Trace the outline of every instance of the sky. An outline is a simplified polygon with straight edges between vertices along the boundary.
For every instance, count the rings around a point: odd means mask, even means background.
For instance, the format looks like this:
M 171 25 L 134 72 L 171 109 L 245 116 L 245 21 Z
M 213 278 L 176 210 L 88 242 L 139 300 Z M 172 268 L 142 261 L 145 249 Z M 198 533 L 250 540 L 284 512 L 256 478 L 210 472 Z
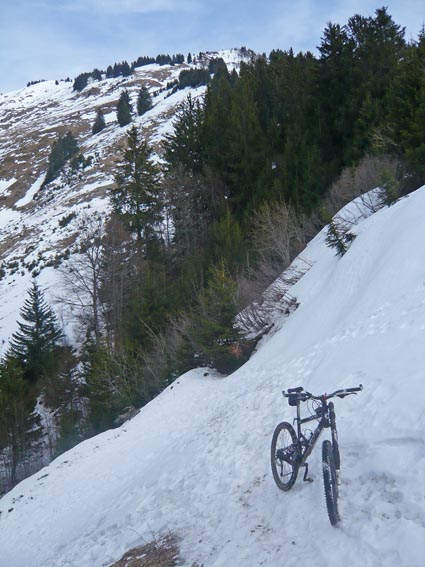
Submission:
M 24 87 L 29 80 L 75 78 L 79 73 L 90 71 L 96 68 L 105 69 L 110 64 L 125 60 L 131 62 L 143 55 L 155 56 L 160 53 L 191 53 L 245 46 L 259 53 L 268 53 L 273 49 L 315 50 L 328 21 L 343 24 L 354 14 L 373 15 L 376 9 L 385 4 L 397 24 L 406 27 L 406 39 L 415 39 L 425 20 L 425 4 L 423 0 L 396 0 L 383 3 L 369 0 L 265 0 L 99 0 L 0 0 L 0 93 Z

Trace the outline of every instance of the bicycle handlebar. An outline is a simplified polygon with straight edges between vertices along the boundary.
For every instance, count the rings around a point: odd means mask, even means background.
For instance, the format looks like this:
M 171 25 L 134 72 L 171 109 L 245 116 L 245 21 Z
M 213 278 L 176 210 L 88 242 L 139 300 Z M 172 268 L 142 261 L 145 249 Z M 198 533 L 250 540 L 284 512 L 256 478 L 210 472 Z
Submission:
M 307 391 L 303 391 L 303 387 L 291 388 L 286 391 L 284 389 L 282 392 L 283 396 L 288 398 L 293 397 L 301 401 L 307 401 L 308 399 L 312 399 L 321 401 L 325 401 L 333 397 L 338 397 L 343 398 L 348 395 L 355 394 L 363 390 L 363 385 L 361 384 L 357 387 L 341 389 L 337 390 L 330 394 L 325 394 L 316 396 Z

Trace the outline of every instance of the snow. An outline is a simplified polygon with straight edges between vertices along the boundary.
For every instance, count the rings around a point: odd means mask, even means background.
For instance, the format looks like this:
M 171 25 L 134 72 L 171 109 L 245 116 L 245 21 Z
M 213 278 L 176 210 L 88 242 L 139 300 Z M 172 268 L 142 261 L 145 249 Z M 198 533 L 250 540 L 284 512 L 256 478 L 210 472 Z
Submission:
M 16 180 L 13 176 L 13 178 L 6 180 L 8 179 L 0 179 L 0 195 L 6 195 L 8 194 L 8 190 L 16 181 Z
M 26 205 L 31 202 L 33 198 L 39 190 L 40 189 L 44 179 L 43 175 L 36 180 L 28 190 L 24 197 L 19 200 L 15 203 L 15 208 L 20 208 Z
M 359 222 L 355 229 L 357 237 L 344 257 L 339 258 L 324 244 L 325 232 L 321 232 L 301 255 L 311 267 L 291 290 L 301 306 L 282 322 L 280 330 L 262 342 L 250 361 L 227 379 L 199 368 L 184 375 L 121 427 L 85 441 L 18 486 L 0 500 L 0 567 L 101 567 L 118 560 L 125 551 L 170 530 L 181 536 L 181 550 L 187 567 L 195 562 L 206 567 L 237 567 L 314 565 L 332 567 L 344 565 L 397 567 L 422 565 L 425 551 L 425 470 L 424 413 L 425 319 L 424 187 L 393 205 Z M 321 473 L 320 448 L 316 448 L 309 460 L 312 483 L 303 483 L 301 477 L 290 492 L 281 492 L 273 482 L 269 461 L 271 435 L 278 421 L 292 421 L 293 411 L 281 396 L 281 389 L 301 385 L 316 394 L 363 383 L 364 392 L 335 402 L 342 463 L 340 497 L 341 528 L 333 528 L 327 518 Z
M 2 207 L 1 209 L 0 207 L 0 231 L 2 227 L 6 227 L 14 222 L 18 219 L 19 219 L 19 214 L 12 210 L 7 208 Z

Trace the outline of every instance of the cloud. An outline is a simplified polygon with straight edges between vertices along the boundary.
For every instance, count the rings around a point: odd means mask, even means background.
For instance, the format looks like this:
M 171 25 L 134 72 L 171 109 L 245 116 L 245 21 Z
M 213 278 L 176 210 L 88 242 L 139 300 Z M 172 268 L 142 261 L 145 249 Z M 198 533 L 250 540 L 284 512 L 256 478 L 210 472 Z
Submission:
M 192 0 L 121 0 L 118 2 L 115 0 L 65 0 L 61 7 L 74 11 L 88 12 L 93 11 L 104 14 L 146 14 L 176 12 L 194 12 L 199 10 L 199 4 Z

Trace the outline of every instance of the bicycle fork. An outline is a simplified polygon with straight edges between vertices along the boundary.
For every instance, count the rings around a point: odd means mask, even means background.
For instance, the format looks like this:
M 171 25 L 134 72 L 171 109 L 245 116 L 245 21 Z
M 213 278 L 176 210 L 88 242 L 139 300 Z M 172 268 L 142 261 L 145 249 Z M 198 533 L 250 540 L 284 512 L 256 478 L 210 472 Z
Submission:
M 336 426 L 336 420 L 333 402 L 329 402 L 329 419 L 330 423 L 333 453 L 336 475 L 337 484 L 339 487 L 341 483 L 340 474 L 340 456 L 339 451 L 338 436 Z

